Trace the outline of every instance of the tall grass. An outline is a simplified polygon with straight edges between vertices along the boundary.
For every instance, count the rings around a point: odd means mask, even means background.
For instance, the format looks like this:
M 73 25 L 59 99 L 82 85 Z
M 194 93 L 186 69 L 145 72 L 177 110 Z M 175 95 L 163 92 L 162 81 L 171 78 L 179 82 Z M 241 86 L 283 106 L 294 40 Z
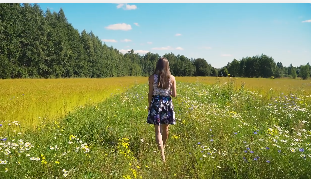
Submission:
M 147 83 L 147 78 L 143 77 L 121 77 L 119 78 L 89 79 L 24 79 L 0 80 L 0 121 L 18 121 L 25 127 L 33 128 L 45 120 L 53 120 L 64 116 L 69 112 L 74 110 L 77 106 L 81 106 L 89 104 L 95 104 L 102 101 L 113 94 L 118 94 L 123 92 L 135 84 Z
M 234 86 L 236 89 L 240 89 L 242 87 L 252 91 L 257 91 L 264 94 L 268 91 L 272 91 L 286 94 L 300 92 L 298 93 L 304 92 L 302 93 L 307 94 L 311 93 L 311 80 L 303 80 L 299 78 L 295 79 L 285 78 L 270 79 L 266 78 L 250 78 L 230 77 L 177 77 L 176 79 L 177 81 L 193 83 L 191 82 L 197 82 L 205 84 L 216 84 L 214 83 L 223 84 L 232 81 L 234 82 Z
M 75 112 L 69 114 L 57 122 L 43 124 L 34 131 L 19 132 L 20 125 L 16 122 L 2 123 L 2 128 L 6 128 L 7 133 L 0 137 L 0 163 L 0 175 L 4 178 L 54 178 L 58 177 L 77 178 L 310 178 L 311 156 L 310 138 L 311 134 L 310 116 L 311 110 L 311 96 L 300 93 L 286 95 L 269 91 L 263 94 L 243 88 L 235 89 L 233 82 L 222 84 L 207 85 L 200 83 L 193 83 L 177 82 L 178 98 L 173 98 L 176 114 L 177 124 L 170 127 L 170 135 L 166 149 L 166 164 L 162 164 L 160 155 L 155 144 L 154 127 L 146 123 L 147 111 L 147 84 L 136 85 L 126 92 L 114 95 L 99 104 L 82 107 Z

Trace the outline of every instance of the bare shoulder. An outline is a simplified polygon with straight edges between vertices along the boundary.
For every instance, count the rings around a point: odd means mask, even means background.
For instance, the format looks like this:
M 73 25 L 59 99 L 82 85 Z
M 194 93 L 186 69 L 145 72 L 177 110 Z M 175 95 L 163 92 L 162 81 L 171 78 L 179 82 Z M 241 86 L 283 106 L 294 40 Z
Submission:
M 171 80 L 175 82 L 175 78 L 172 74 L 171 76 Z

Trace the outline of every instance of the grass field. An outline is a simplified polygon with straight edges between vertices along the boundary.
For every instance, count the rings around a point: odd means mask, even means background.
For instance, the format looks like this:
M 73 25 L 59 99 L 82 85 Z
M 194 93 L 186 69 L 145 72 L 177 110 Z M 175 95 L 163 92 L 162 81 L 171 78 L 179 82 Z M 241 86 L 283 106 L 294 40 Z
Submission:
M 139 81 L 132 80 L 126 85 L 123 78 L 114 78 L 107 82 L 102 83 L 98 81 L 91 83 L 86 79 L 78 85 L 72 88 L 64 87 L 69 82 L 63 83 L 63 88 L 55 87 L 50 93 L 59 94 L 63 93 L 70 94 L 78 87 L 87 91 L 94 89 L 94 94 L 104 88 L 94 87 L 98 84 L 108 84 L 125 85 L 110 90 L 106 97 L 88 105 L 79 104 L 72 108 L 71 112 L 49 121 L 42 121 L 35 126 L 35 130 L 20 130 L 24 127 L 21 121 L 10 119 L 0 119 L 0 177 L 5 178 L 177 178 L 310 178 L 311 156 L 311 126 L 310 122 L 311 110 L 311 94 L 308 85 L 311 81 L 290 80 L 284 82 L 280 79 L 270 80 L 279 85 L 274 86 L 263 79 L 264 84 L 252 83 L 260 86 L 248 87 L 248 82 L 241 88 L 236 79 L 224 78 L 219 79 L 211 78 L 179 78 L 177 78 L 177 92 L 179 96 L 173 99 L 176 114 L 177 124 L 170 127 L 170 135 L 166 149 L 167 164 L 162 164 L 155 142 L 153 126 L 146 124 L 147 108 L 147 78 L 143 78 Z M 284 87 L 283 95 L 280 83 L 295 87 L 289 91 Z M 280 90 L 269 90 L 274 87 L 280 87 Z M 8 98 L 12 94 L 19 94 L 6 92 Z M 15 103 L 11 108 L 17 107 L 19 103 Z M 45 101 L 43 94 L 40 101 Z M 87 83 L 88 89 L 82 86 Z M 44 93 L 44 87 L 41 92 L 36 94 Z M 45 86 L 43 80 L 41 86 Z M 33 102 L 28 101 L 30 106 Z
M 88 79 L 24 79 L 0 80 L 0 121 L 18 121 L 25 127 L 34 127 L 43 121 L 49 120 L 52 121 L 63 116 L 77 107 L 89 104 L 95 104 L 102 101 L 113 94 L 121 93 L 128 89 L 135 84 L 146 83 L 146 78 L 140 77 L 125 77 L 123 78 Z
M 231 82 L 235 83 L 234 84 L 234 88 L 239 89 L 243 87 L 249 90 L 265 93 L 268 91 L 272 90 L 279 93 L 285 93 L 287 94 L 292 93 L 296 93 L 297 91 L 306 93 L 307 94 L 311 93 L 311 80 L 294 79 L 286 78 L 275 79 L 263 78 L 248 78 L 230 77 L 232 78 L 224 77 L 179 77 L 175 78 L 179 81 L 184 82 L 197 82 L 207 84 L 213 84 L 217 83 L 221 84 Z

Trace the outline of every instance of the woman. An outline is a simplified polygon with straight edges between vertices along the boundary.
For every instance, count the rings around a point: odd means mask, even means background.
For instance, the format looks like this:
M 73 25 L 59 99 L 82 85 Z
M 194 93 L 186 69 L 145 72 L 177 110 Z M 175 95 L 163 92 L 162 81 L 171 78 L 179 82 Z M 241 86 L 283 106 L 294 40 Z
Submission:
M 162 159 L 165 163 L 165 157 L 164 150 L 166 142 L 168 138 L 169 128 L 169 124 L 173 125 L 176 123 L 174 109 L 171 97 L 176 97 L 176 83 L 175 78 L 170 72 L 169 63 L 166 58 L 160 58 L 157 63 L 154 73 L 149 77 L 149 91 L 148 95 L 149 111 L 147 119 L 147 123 L 154 125 L 155 129 L 155 134 L 156 142 L 161 153 Z

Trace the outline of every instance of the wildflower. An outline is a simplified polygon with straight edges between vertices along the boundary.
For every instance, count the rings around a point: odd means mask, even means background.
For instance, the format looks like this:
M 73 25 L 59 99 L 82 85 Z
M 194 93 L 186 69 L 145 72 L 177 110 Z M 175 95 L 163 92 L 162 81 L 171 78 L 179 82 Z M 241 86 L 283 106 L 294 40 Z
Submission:
M 8 149 L 9 148 L 5 149 L 4 154 L 7 155 L 8 155 L 12 152 Z
M 70 135 L 69 139 L 71 140 L 76 138 L 76 136 L 72 135 Z
M 68 170 L 67 172 L 64 168 L 62 171 L 63 171 L 63 175 L 64 177 L 68 176 Z
M 213 142 L 215 140 L 212 139 L 209 141 Z
M 306 158 L 306 155 L 304 154 L 299 155 L 303 158 Z
M 281 153 L 281 150 L 278 150 L 279 153 Z
M 270 163 L 270 160 L 265 161 L 268 163 Z
M 250 151 L 250 153 L 255 153 L 252 151 Z
M 237 134 L 237 132 L 234 132 L 234 134 Z
M 8 140 L 6 139 L 8 138 L 4 138 L 0 140 L 5 141 Z
M 30 160 L 35 161 L 33 160 L 38 161 L 41 159 L 38 157 L 31 157 Z
M 217 168 L 222 168 L 219 166 L 217 166 Z
M 0 127 L 2 127 L 2 124 L 0 124 Z
M 266 147 L 266 149 L 269 149 L 269 147 Z
M 295 149 L 293 148 L 289 149 L 292 151 L 290 152 L 295 152 Z
M 0 158 L 0 164 L 5 164 L 3 165 L 7 164 L 7 161 L 5 160 L 2 161 Z
M 203 157 L 205 157 L 207 156 L 203 154 Z
M 300 152 L 304 152 L 304 149 L 302 148 L 299 149 Z
M 5 168 L 5 172 L 8 172 L 8 168 Z
M 202 143 L 198 142 L 198 146 L 199 145 Z
M 61 163 L 59 161 L 55 161 L 56 165 L 57 164 Z
M 257 134 L 257 131 L 255 131 L 254 134 Z

